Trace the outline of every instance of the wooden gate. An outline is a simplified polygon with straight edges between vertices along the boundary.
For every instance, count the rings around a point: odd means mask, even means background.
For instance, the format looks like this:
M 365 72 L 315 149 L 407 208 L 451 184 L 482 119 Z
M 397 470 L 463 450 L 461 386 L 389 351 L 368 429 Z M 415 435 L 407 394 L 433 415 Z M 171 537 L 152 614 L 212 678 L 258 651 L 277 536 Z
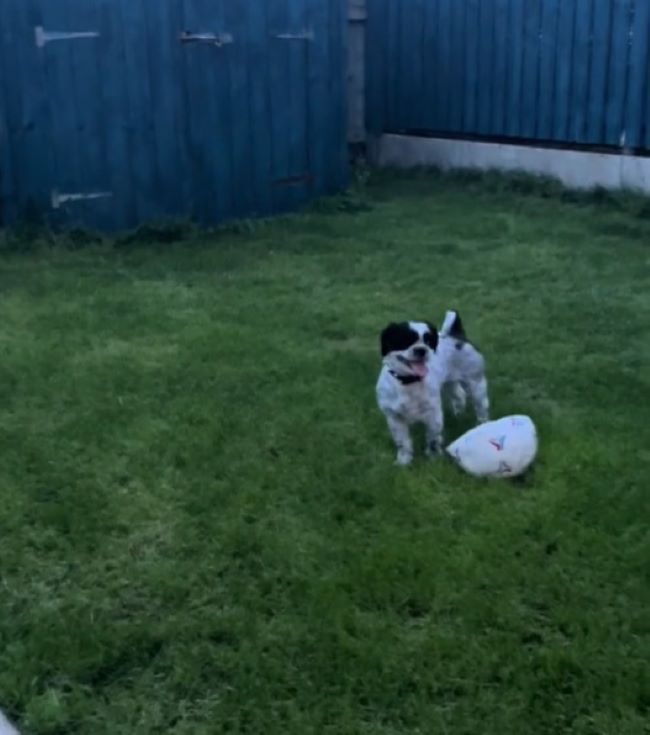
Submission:
M 120 230 L 151 219 L 191 217 L 205 223 L 285 211 L 315 196 L 337 191 L 346 181 L 344 0 L 123 0 L 5 0 L 0 5 L 0 217 L 9 222 L 26 218 Z

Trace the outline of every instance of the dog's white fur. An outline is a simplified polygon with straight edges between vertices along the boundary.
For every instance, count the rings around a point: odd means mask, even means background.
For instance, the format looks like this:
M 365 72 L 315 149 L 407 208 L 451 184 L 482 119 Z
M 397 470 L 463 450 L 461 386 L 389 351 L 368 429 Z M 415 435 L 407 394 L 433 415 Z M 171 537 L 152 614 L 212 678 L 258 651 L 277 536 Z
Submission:
M 410 327 L 420 338 L 406 350 L 394 350 L 385 355 L 376 388 L 378 404 L 386 418 L 389 430 L 397 448 L 396 464 L 407 465 L 413 460 L 413 444 L 410 433 L 410 426 L 417 423 L 425 424 L 428 455 L 437 455 L 442 452 L 444 423 L 442 401 L 443 387 L 450 391 L 452 409 L 456 415 L 465 409 L 468 393 L 471 397 L 478 424 L 489 420 L 489 402 L 483 355 L 469 342 L 452 336 L 453 328 L 458 318 L 456 311 L 449 311 L 440 330 L 436 349 L 432 350 L 425 342 L 425 335 L 436 329 L 423 322 L 408 322 Z M 407 384 L 400 383 L 399 376 L 408 378 L 410 374 L 407 363 L 414 359 L 414 350 L 426 348 L 425 358 L 426 374 L 420 381 Z
M 19 735 L 18 731 L 14 727 L 4 715 L 0 710 L 0 735 Z

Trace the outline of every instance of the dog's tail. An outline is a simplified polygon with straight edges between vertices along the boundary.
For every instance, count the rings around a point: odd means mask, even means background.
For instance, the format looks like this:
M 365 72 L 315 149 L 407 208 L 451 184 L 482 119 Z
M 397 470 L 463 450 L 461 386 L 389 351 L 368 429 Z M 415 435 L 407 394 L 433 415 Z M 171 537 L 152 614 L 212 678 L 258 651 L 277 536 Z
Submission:
M 448 310 L 446 313 L 445 318 L 440 331 L 441 336 L 447 336 L 457 339 L 466 340 L 466 336 L 462 322 L 459 313 L 455 310 Z

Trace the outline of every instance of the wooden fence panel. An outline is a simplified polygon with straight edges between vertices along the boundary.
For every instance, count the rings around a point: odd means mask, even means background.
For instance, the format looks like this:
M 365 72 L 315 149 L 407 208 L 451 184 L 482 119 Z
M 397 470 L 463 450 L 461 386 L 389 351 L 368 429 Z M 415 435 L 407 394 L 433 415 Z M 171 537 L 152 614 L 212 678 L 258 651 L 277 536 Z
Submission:
M 644 0 L 408 0 L 375 0 L 369 4 L 368 31 L 368 127 L 370 132 L 410 133 L 617 148 L 650 150 L 650 2 Z

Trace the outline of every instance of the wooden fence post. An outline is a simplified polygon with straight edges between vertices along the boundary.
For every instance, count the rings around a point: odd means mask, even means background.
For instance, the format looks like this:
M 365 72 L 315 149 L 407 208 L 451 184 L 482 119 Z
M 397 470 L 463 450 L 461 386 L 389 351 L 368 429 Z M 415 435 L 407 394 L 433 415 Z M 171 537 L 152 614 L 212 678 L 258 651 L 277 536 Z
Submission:
M 366 0 L 348 0 L 348 58 L 347 63 L 348 75 L 348 144 L 353 145 L 359 145 L 364 143 L 366 139 L 365 120 L 365 52 L 367 11 L 366 6 Z

